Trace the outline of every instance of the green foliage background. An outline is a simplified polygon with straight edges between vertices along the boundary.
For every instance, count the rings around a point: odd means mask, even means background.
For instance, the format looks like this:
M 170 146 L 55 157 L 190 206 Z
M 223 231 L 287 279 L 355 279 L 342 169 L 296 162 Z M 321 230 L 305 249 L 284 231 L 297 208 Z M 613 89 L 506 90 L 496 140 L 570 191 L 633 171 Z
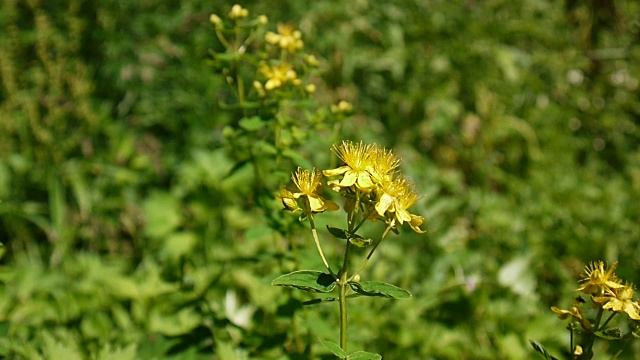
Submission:
M 227 85 L 207 62 L 207 51 L 216 44 L 208 14 L 227 14 L 232 1 L 67 1 L 9 0 L 0 9 L 0 196 L 0 240 L 4 245 L 0 273 L 0 353 L 8 358 L 109 359 L 286 359 L 331 358 L 318 339 L 336 339 L 337 308 L 330 304 L 301 308 L 306 295 L 271 287 L 270 280 L 302 263 L 322 269 L 306 232 L 278 210 L 276 199 L 265 205 L 281 184 L 265 192 L 248 166 L 237 166 L 237 154 L 228 149 L 221 130 L 238 122 L 235 115 L 216 106 Z M 369 279 L 389 281 L 413 292 L 413 298 L 396 302 L 362 299 L 350 303 L 350 347 L 376 352 L 388 359 L 521 359 L 535 356 L 527 340 L 536 339 L 561 358 L 568 345 L 568 333 L 548 307 L 569 305 L 583 264 L 598 259 L 620 262 L 619 276 L 640 285 L 640 4 L 634 1 L 367 1 L 290 1 L 242 3 L 254 14 L 266 14 L 272 22 L 294 22 L 302 29 L 305 49 L 323 59 L 324 72 L 318 97 L 327 104 L 346 98 L 355 105 L 355 116 L 343 125 L 343 137 L 394 147 L 403 159 L 402 171 L 414 179 L 423 197 L 414 210 L 426 218 L 427 237 L 404 232 L 382 245 L 366 275 Z M 330 135 L 311 134 L 299 154 L 316 167 L 329 168 Z M 293 231 L 298 253 L 294 257 L 280 232 Z M 624 344 L 628 359 L 640 352 L 637 344 Z

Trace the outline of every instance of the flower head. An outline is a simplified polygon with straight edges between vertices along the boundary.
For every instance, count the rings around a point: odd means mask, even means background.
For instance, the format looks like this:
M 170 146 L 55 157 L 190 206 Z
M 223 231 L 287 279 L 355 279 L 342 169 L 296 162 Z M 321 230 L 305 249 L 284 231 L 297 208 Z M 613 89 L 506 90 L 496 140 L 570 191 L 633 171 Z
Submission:
M 276 89 L 281 87 L 288 83 L 291 83 L 298 86 L 301 82 L 291 64 L 287 63 L 283 63 L 279 65 L 271 66 L 264 64 L 259 68 L 259 72 L 267 78 L 264 88 L 268 91 Z
M 413 230 L 419 233 L 425 233 L 420 228 L 424 221 L 424 218 L 410 213 L 408 209 L 414 205 L 418 198 L 417 193 L 413 190 L 413 185 L 401 176 L 399 176 L 392 180 L 388 178 L 380 184 L 378 190 L 379 194 L 377 203 L 375 205 L 375 209 L 378 215 L 383 218 L 394 228 L 407 222 Z
M 301 210 L 314 212 L 318 212 L 338 210 L 339 206 L 335 203 L 325 199 L 321 196 L 322 190 L 321 181 L 322 183 L 322 175 L 320 171 L 313 169 L 311 171 L 298 168 L 296 172 L 292 174 L 292 180 L 296 188 L 294 191 L 283 189 L 277 198 L 281 200 L 285 208 L 292 211 L 297 210 Z M 299 206 L 298 199 L 307 199 L 302 201 L 302 210 Z
M 593 262 L 586 266 L 583 272 L 581 282 L 584 282 L 577 290 L 589 295 L 595 295 L 604 294 L 606 291 L 623 287 L 620 280 L 615 274 L 614 271 L 617 267 L 617 263 L 615 263 L 606 271 L 605 266 L 601 260 L 596 262 Z
M 338 189 L 354 186 L 361 191 L 368 191 L 375 187 L 368 169 L 372 165 L 371 161 L 376 149 L 375 145 L 366 145 L 361 142 L 356 144 L 344 140 L 341 145 L 332 147 L 332 151 L 346 164 L 337 168 L 323 171 L 324 175 L 328 177 L 343 175 L 342 179 L 330 182 L 330 185 Z
M 279 47 L 287 50 L 291 53 L 295 53 L 297 51 L 302 49 L 304 45 L 303 41 L 301 40 L 302 36 L 301 32 L 294 27 L 296 26 L 289 24 L 277 24 L 277 33 L 271 32 L 267 32 L 265 36 L 266 42 Z
M 621 287 L 606 290 L 605 296 L 599 297 L 594 297 L 594 301 L 601 304 L 603 309 L 621 313 L 626 313 L 632 320 L 640 320 L 640 306 L 637 302 L 633 302 L 633 298 L 635 294 L 635 290 L 632 284 L 627 283 Z

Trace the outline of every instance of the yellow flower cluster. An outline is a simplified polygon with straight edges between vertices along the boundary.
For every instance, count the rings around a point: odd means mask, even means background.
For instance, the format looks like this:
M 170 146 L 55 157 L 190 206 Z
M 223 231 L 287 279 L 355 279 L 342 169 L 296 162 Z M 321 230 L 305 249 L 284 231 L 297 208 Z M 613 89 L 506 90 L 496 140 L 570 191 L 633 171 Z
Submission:
M 321 172 L 328 177 L 341 177 L 340 179 L 328 181 L 327 185 L 344 196 L 346 200 L 345 209 L 349 212 L 356 210 L 363 210 L 369 220 L 383 220 L 390 228 L 395 229 L 406 222 L 415 231 L 419 233 L 425 232 L 420 228 L 424 221 L 423 217 L 409 213 L 409 209 L 419 200 L 412 183 L 396 171 L 400 161 L 392 151 L 373 144 L 354 143 L 349 141 L 345 141 L 341 145 L 333 145 L 332 150 L 344 163 L 341 167 Z M 308 199 L 310 212 L 321 212 L 327 210 L 338 210 L 336 204 L 322 198 L 319 191 L 321 174 L 314 170 L 310 171 L 298 169 L 292 176 L 293 181 L 297 189 L 293 192 L 284 188 L 278 197 L 287 210 L 302 210 L 297 200 L 304 196 Z
M 344 165 L 334 169 L 322 171 L 324 175 L 328 177 L 342 176 L 339 180 L 330 181 L 328 185 L 345 196 L 348 200 L 346 208 L 354 206 L 359 202 L 371 220 L 381 219 L 394 229 L 407 222 L 415 232 L 424 233 L 420 228 L 424 221 L 423 217 L 409 213 L 408 209 L 416 203 L 418 196 L 412 183 L 397 171 L 400 161 L 393 151 L 380 147 L 375 144 L 354 143 L 349 141 L 343 141 L 342 145 L 334 145 L 332 150 L 344 163 Z
M 634 302 L 635 290 L 633 284 L 625 282 L 618 278 L 614 272 L 617 267 L 617 263 L 614 263 L 608 270 L 602 261 L 597 261 L 586 266 L 581 276 L 581 284 L 577 290 L 587 295 L 590 295 L 595 307 L 617 313 L 623 313 L 633 320 L 640 320 L 640 299 Z M 563 320 L 569 316 L 578 321 L 588 330 L 592 328 L 588 321 L 583 317 L 583 311 L 578 300 L 570 310 L 562 310 L 552 306 L 551 310 L 555 313 Z
M 265 41 L 270 44 L 275 45 L 292 53 L 303 49 L 304 44 L 302 40 L 302 34 L 299 30 L 295 29 L 295 26 L 290 24 L 277 24 L 277 33 L 271 32 L 267 32 L 265 35 Z
M 258 71 L 267 78 L 264 88 L 268 91 L 280 88 L 281 87 L 288 83 L 295 85 L 301 85 L 301 80 L 297 76 L 297 74 L 292 65 L 288 63 L 282 63 L 279 65 L 272 65 L 262 64 Z

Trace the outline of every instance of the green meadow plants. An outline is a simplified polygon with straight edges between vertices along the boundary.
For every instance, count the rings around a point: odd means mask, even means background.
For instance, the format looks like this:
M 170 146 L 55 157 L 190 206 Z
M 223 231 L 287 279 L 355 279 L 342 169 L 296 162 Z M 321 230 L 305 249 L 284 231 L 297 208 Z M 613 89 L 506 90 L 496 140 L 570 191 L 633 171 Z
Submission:
M 396 286 L 382 282 L 362 280 L 361 273 L 378 247 L 390 232 L 398 233 L 398 228 L 405 224 L 418 233 L 424 232 L 420 227 L 424 221 L 423 217 L 410 213 L 409 209 L 417 202 L 418 196 L 411 181 L 397 171 L 400 161 L 393 151 L 371 144 L 344 141 L 339 145 L 335 145 L 331 148 L 344 164 L 336 168 L 320 171 L 316 169 L 306 170 L 299 168 L 292 174 L 293 189 L 284 188 L 278 197 L 286 210 L 301 214 L 299 219 L 308 221 L 314 243 L 325 267 L 325 271 L 309 270 L 299 270 L 281 276 L 272 281 L 273 285 L 291 287 L 310 292 L 321 293 L 337 293 L 337 297 L 321 297 L 306 304 L 339 301 L 340 326 L 339 345 L 327 340 L 322 341 L 340 359 L 380 359 L 381 355 L 360 351 L 347 353 L 347 332 L 348 322 L 347 299 L 363 296 L 401 299 L 411 297 L 409 292 Z M 342 199 L 346 222 L 341 226 L 327 226 L 328 232 L 334 240 L 344 244 L 344 254 L 337 271 L 331 267 L 324 254 L 323 246 L 328 240 L 320 239 L 314 216 L 329 211 L 339 211 L 339 205 L 323 196 L 324 185 L 339 194 Z M 357 234 L 365 223 L 376 222 L 383 225 L 380 237 L 374 240 Z M 360 265 L 352 269 L 353 248 L 371 248 Z M 323 184 L 323 176 L 335 179 Z

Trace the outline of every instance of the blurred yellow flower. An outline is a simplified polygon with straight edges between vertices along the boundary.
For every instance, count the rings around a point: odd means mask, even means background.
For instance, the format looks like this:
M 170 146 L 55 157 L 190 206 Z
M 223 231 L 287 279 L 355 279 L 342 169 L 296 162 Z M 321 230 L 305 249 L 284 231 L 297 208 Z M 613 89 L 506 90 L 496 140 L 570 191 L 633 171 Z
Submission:
M 599 297 L 594 297 L 594 301 L 601 304 L 603 309 L 621 313 L 626 313 L 632 320 L 640 320 L 640 306 L 637 302 L 633 302 L 633 298 L 635 294 L 634 286 L 628 283 L 621 287 L 613 289 L 607 289 L 605 296 Z
M 337 168 L 323 171 L 323 174 L 328 177 L 343 175 L 342 179 L 330 182 L 330 186 L 339 189 L 353 186 L 362 191 L 368 191 L 374 187 L 368 168 L 372 165 L 371 161 L 376 149 L 375 145 L 363 144 L 362 142 L 355 144 L 349 141 L 344 141 L 338 146 L 334 145 L 331 150 L 346 164 Z
M 596 262 L 593 262 L 586 266 L 583 272 L 581 282 L 584 282 L 577 290 L 589 295 L 599 295 L 603 294 L 608 290 L 622 288 L 623 286 L 613 271 L 617 268 L 617 262 L 612 265 L 608 270 L 605 269 L 605 265 L 601 260 Z
M 287 63 L 283 63 L 279 65 L 271 66 L 264 64 L 259 68 L 259 72 L 267 78 L 264 88 L 268 91 L 273 90 L 279 88 L 288 83 L 299 85 L 301 82 L 291 64 Z
M 271 32 L 267 32 L 265 35 L 265 41 L 271 44 L 287 50 L 291 53 L 295 53 L 297 51 L 302 49 L 304 45 L 303 41 L 301 40 L 302 36 L 301 32 L 295 29 L 295 26 L 290 24 L 277 24 L 277 33 Z
M 235 20 L 245 18 L 249 16 L 249 11 L 238 4 L 234 4 L 236 5 L 233 5 L 231 10 L 229 14 L 228 13 L 229 18 Z
M 339 210 L 339 206 L 335 203 L 325 199 L 321 196 L 322 190 L 321 181 L 322 183 L 322 175 L 320 171 L 313 169 L 311 171 L 298 168 L 296 172 L 292 174 L 292 180 L 296 188 L 297 192 L 292 192 L 284 188 L 277 197 L 282 202 L 286 209 L 292 211 L 300 209 L 297 200 L 303 198 L 308 199 L 302 203 L 303 210 L 310 211 L 315 213 L 319 212 Z
M 336 104 L 331 105 L 331 112 L 335 114 L 345 113 L 349 113 L 353 111 L 353 105 L 346 101 L 342 100 Z
M 222 21 L 220 17 L 215 14 L 211 14 L 209 19 L 210 23 L 211 23 L 217 27 L 219 27 L 222 25 Z

